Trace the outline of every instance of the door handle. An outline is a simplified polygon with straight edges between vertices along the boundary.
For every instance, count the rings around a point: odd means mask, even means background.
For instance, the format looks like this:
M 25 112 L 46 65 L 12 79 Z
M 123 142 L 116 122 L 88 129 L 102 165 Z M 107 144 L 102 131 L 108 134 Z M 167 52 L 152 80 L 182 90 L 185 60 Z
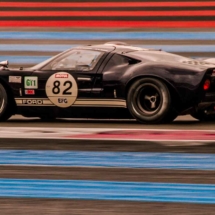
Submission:
M 80 81 L 92 81 L 92 78 L 82 77 L 78 77 L 77 80 Z

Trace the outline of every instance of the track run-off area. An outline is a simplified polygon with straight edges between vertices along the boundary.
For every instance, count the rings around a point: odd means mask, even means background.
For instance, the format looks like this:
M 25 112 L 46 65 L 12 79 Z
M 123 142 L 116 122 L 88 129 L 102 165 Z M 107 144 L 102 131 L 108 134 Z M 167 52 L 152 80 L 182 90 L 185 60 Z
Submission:
M 215 122 L 200 122 L 188 116 L 178 117 L 172 124 L 158 125 L 141 124 L 135 121 L 129 120 L 118 121 L 114 120 L 102 120 L 82 119 L 78 120 L 68 119 L 57 119 L 53 122 L 43 122 L 36 118 L 25 118 L 16 115 L 6 122 L 0 124 L 0 208 L 3 214 L 21 214 L 25 213 L 40 214 L 214 214 L 215 200 Z

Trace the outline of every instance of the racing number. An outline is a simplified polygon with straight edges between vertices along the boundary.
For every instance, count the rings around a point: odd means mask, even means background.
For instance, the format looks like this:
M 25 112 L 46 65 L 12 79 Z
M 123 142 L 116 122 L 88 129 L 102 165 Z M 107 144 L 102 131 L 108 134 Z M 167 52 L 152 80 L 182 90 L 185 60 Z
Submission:
M 67 82 L 66 80 L 63 84 L 63 86 L 69 86 L 63 91 L 62 95 L 71 95 L 72 93 L 73 92 L 68 92 L 72 87 L 72 82 L 67 80 Z M 55 95 L 60 93 L 60 81 L 56 80 L 58 81 L 54 81 L 52 91 L 53 95 L 54 93 Z
M 64 86 L 66 86 L 68 83 L 69 86 L 63 91 L 63 95 L 71 95 L 72 93 L 73 92 L 68 92 L 68 89 L 69 91 L 72 87 L 72 82 L 70 81 L 65 81 L 63 85 Z
M 60 81 L 56 81 L 53 83 L 54 87 L 52 89 L 52 93 L 55 94 L 59 94 L 60 92 L 60 87 L 59 89 L 60 83 Z
M 68 73 L 64 72 L 58 72 L 53 74 L 52 74 L 47 81 L 46 84 L 45 88 L 46 94 L 50 101 L 55 105 L 62 108 L 66 108 L 72 106 L 75 102 L 77 98 L 78 94 L 78 87 L 76 81 L 72 75 Z

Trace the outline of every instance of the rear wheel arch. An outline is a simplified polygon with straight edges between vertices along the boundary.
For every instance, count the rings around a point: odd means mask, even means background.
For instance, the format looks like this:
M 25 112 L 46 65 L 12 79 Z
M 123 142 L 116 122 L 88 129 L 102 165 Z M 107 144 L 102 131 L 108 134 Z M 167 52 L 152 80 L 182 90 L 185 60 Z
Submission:
M 172 87 L 172 83 L 171 85 L 167 80 L 157 76 L 149 75 L 142 75 L 135 77 L 128 81 L 126 85 L 125 92 L 126 92 L 125 95 L 126 99 L 128 94 L 129 89 L 132 85 L 135 82 L 139 79 L 146 78 L 153 78 L 161 81 L 166 84 L 167 87 L 170 93 L 171 97 L 172 100 L 175 105 L 176 103 L 176 105 L 175 109 L 176 108 L 180 106 L 181 100 L 180 96 L 178 92 L 174 87 L 173 85 Z
M 126 96 L 127 106 L 131 114 L 135 118 L 139 121 L 146 123 L 146 122 L 151 123 L 168 123 L 173 121 L 178 115 L 178 103 L 180 103 L 178 98 L 177 91 L 166 81 L 161 78 L 154 76 L 139 76 L 133 79 L 127 86 Z

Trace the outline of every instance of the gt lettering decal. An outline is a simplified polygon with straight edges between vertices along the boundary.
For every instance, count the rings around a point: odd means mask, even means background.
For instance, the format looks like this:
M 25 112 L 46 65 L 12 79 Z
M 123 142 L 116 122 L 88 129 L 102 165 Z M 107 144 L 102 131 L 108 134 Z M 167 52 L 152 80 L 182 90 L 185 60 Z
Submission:
M 74 104 L 74 103 L 76 100 L 78 92 L 78 89 L 77 84 L 73 76 L 68 73 L 64 72 L 58 72 L 49 77 L 49 78 L 46 83 L 46 87 L 45 88 L 47 97 L 48 97 L 53 104 L 59 107 L 65 108 L 69 107 Z
M 24 79 L 24 88 L 27 89 L 38 89 L 38 77 L 34 76 L 25 76 Z

